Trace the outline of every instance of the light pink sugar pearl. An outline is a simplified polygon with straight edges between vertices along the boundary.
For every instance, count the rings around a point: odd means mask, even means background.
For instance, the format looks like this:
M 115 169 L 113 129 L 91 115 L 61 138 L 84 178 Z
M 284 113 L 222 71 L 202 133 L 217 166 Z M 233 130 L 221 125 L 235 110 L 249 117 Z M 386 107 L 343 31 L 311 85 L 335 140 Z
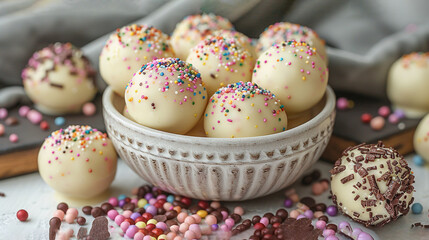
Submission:
M 240 206 L 236 206 L 238 207 L 235 207 L 233 212 L 236 214 L 240 215 L 241 217 L 244 213 L 244 209 Z
M 156 224 L 156 228 L 160 228 L 161 229 L 165 232 L 168 228 L 167 224 L 163 222 L 159 222 Z
M 335 235 L 335 232 L 331 229 L 326 229 L 323 231 L 323 235 L 326 239 L 326 237 Z
M 201 232 L 203 235 L 210 235 L 212 232 L 211 225 L 202 225 L 200 226 Z
M 152 199 L 149 199 L 148 203 L 151 205 L 154 205 L 155 204 L 157 200 L 154 198 L 150 198 Z
M 14 143 L 18 142 L 19 138 L 17 134 L 13 133 L 11 135 L 10 133 L 9 140 L 10 142 Z
M 384 127 L 385 123 L 385 119 L 383 117 L 379 116 L 376 117 L 375 117 L 370 121 L 370 125 L 372 129 L 377 131 L 382 129 Z
M 90 102 L 83 104 L 82 110 L 83 114 L 87 116 L 91 116 L 95 114 L 96 110 L 96 106 L 91 102 Z
M 171 240 L 175 238 L 177 235 L 175 232 L 169 232 L 167 235 L 167 239 Z
M 144 236 L 143 240 L 152 240 L 152 237 L 149 235 L 145 235 L 147 236 Z
M 214 224 L 217 224 L 217 220 L 215 216 L 210 214 L 206 216 L 205 219 L 206 224 L 210 226 Z
M 76 218 L 77 218 L 78 214 L 78 210 L 75 208 L 68 208 L 67 212 L 66 210 L 65 221 L 68 223 L 73 223 Z
M 193 231 L 198 239 L 201 238 L 202 233 L 201 230 L 200 226 L 197 224 L 191 224 L 189 227 L 189 231 Z
M 8 112 L 6 108 L 0 108 L 0 119 L 4 119 L 8 116 Z
M 225 224 L 228 225 L 229 228 L 232 228 L 235 224 L 234 220 L 232 218 L 228 218 L 225 220 Z
M 260 221 L 260 223 L 265 224 L 263 225 L 268 226 L 269 222 L 269 219 L 266 217 L 262 217 Z
M 325 240 L 339 240 L 339 238 L 333 235 L 331 235 L 327 237 L 326 236 Z M 358 240 L 360 240 L 359 237 Z
M 317 182 L 313 184 L 312 187 L 312 193 L 317 196 L 322 194 L 324 191 L 324 186 L 321 184 L 323 183 Z
M 172 240 L 182 240 L 183 238 L 181 236 L 177 236 Z
M 125 217 L 121 215 L 117 215 L 114 220 L 117 225 L 120 225 L 125 219 Z
M 61 210 L 56 210 L 53 215 L 54 217 L 58 217 L 61 221 L 63 220 L 65 215 L 63 211 Z
M 220 202 L 214 201 L 212 202 L 211 202 L 210 206 L 215 209 L 217 209 L 221 206 Z
M 175 233 L 179 232 L 179 226 L 177 225 L 172 225 L 171 227 L 170 225 L 170 230 L 171 232 L 175 232 Z
M 319 183 L 321 183 L 324 190 L 325 191 L 329 189 L 329 185 L 328 181 L 322 181 Z
M 222 217 L 223 215 L 223 220 L 224 220 L 228 217 L 228 213 L 225 211 L 221 211 Z
M 130 223 L 126 221 L 124 221 L 120 224 L 120 228 L 121 228 L 123 232 L 127 232 L 126 231 L 130 225 Z
M 168 211 L 173 209 L 173 205 L 171 203 L 167 202 L 166 201 L 163 205 L 164 210 Z
M 388 117 L 391 112 L 389 107 L 387 106 L 381 106 L 378 110 L 378 114 L 383 117 Z
M 26 117 L 29 111 L 30 111 L 30 107 L 26 106 L 21 106 L 18 111 L 19 115 L 22 117 Z
M 289 196 L 289 198 L 295 203 L 299 202 L 299 198 L 298 194 L 295 193 Z
M 195 233 L 193 231 L 189 231 L 189 230 L 185 232 L 184 237 L 187 239 L 195 239 L 197 238 Z
M 178 214 L 177 219 L 179 222 L 179 223 L 183 223 L 188 215 L 186 212 L 182 212 Z
M 132 198 L 134 199 L 130 199 L 132 200 L 129 202 L 134 203 L 135 206 L 139 205 L 138 204 L 138 199 L 136 198 Z
M 224 224 L 222 224 L 220 228 L 221 228 L 221 230 L 225 232 L 230 231 L 230 227 L 228 225 Z
M 125 218 L 130 218 L 130 217 L 133 212 L 129 210 L 125 210 L 122 214 Z
M 194 214 L 191 216 L 195 219 L 195 223 L 199 224 L 201 222 L 201 218 L 198 214 Z
M 181 223 L 183 224 L 180 224 L 179 229 L 180 232 L 185 233 L 189 228 L 189 224 L 185 223 Z
M 118 210 L 112 209 L 108 211 L 107 216 L 112 220 L 114 220 L 119 213 L 116 211 Z
M 42 120 L 42 118 L 43 118 L 41 113 L 35 110 L 30 110 L 27 114 L 27 119 L 30 120 L 31 123 L 35 124 L 39 124 Z
M 300 214 L 297 210 L 293 210 L 289 213 L 289 217 L 294 218 L 296 219 Z
M 322 230 L 326 227 L 326 222 L 321 220 L 318 220 L 316 223 L 316 228 Z
M 119 203 L 118 199 L 116 197 L 113 197 L 109 198 L 108 202 L 114 207 L 117 207 Z
M 143 240 L 145 236 L 142 232 L 137 232 L 134 236 L 134 238 L 132 239 L 137 240 Z

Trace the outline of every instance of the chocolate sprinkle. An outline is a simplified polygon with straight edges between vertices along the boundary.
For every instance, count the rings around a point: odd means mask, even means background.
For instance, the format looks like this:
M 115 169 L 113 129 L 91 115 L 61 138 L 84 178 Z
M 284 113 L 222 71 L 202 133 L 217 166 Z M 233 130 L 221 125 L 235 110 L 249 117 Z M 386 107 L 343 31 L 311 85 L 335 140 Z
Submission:
M 351 174 L 341 179 L 341 183 L 344 184 L 348 182 L 349 181 L 353 180 L 354 178 L 354 174 Z
M 5 197 L 6 196 L 5 193 L 1 192 L 0 193 L 0 197 Z

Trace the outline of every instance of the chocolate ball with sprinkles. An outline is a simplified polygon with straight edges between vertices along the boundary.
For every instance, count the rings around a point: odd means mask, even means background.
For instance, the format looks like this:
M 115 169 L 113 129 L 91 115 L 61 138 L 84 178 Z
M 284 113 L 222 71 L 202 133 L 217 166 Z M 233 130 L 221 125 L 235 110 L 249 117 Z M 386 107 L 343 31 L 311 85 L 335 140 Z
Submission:
M 332 199 L 342 213 L 348 216 L 355 221 L 368 226 L 382 226 L 409 212 L 410 206 L 413 202 L 414 181 L 414 177 L 407 163 L 404 159 L 395 149 L 386 147 L 380 142 L 376 144 L 362 144 L 352 147 L 347 148 L 336 162 L 334 168 L 330 170 L 331 176 L 331 183 Z
M 290 41 L 294 40 L 298 42 L 305 42 L 311 46 L 321 57 L 327 64 L 328 61 L 325 46 L 325 42 L 321 39 L 315 31 L 310 28 L 301 25 L 288 22 L 278 22 L 266 28 L 261 34 L 256 45 L 256 49 L 258 56 L 275 44 L 279 44 L 285 41 Z
M 204 129 L 208 137 L 225 138 L 234 138 L 260 136 L 281 132 L 287 130 L 287 116 L 283 106 L 277 98 L 269 91 L 261 88 L 256 84 L 249 82 L 238 82 L 219 89 L 210 99 L 204 115 Z
M 67 197 L 85 199 L 94 197 L 102 193 L 109 187 L 115 176 L 117 167 L 117 156 L 113 144 L 106 134 L 99 131 L 89 126 L 70 125 L 72 126 L 52 132 L 45 140 L 39 152 L 38 159 L 38 166 L 40 174 L 44 181 L 56 191 L 61 194 Z
M 135 72 L 139 70 L 143 65 L 155 59 L 170 57 L 174 57 L 174 53 L 169 42 L 169 36 L 157 29 L 146 25 L 141 25 L 133 24 L 116 30 L 107 41 L 99 57 L 99 63 L 100 73 L 102 77 L 112 88 L 115 92 L 121 96 L 124 96 L 125 88 Z
M 212 36 L 214 37 L 209 37 L 202 41 L 190 51 L 190 53 L 186 61 L 191 64 L 201 72 L 202 79 L 206 86 L 209 96 L 215 93 L 220 88 L 236 82 L 242 81 L 245 82 L 251 81 L 254 59 L 251 54 L 247 51 L 241 43 L 234 38 L 230 38 L 221 36 Z
M 328 70 L 325 63 L 316 51 L 304 42 L 289 41 L 277 44 L 271 47 L 259 57 L 254 68 L 252 81 L 256 83 L 260 86 L 269 90 L 275 94 L 285 107 L 289 117 L 305 111 L 309 109 L 319 102 L 325 93 L 328 80 Z
M 190 49 L 191 49 L 207 36 L 211 34 L 213 31 L 222 29 L 233 30 L 233 26 L 228 19 L 209 13 L 211 14 L 192 15 L 185 17 L 182 21 L 177 24 L 175 29 L 171 37 L 171 44 L 176 54 L 176 56 L 183 60 L 187 59 Z
M 97 91 L 95 84 L 95 79 L 96 73 L 88 59 L 83 54 L 81 50 L 75 47 L 70 43 L 56 43 L 46 47 L 39 51 L 35 52 L 29 60 L 28 64 L 22 72 L 22 76 L 24 88 L 30 99 L 34 102 L 37 109 L 46 114 L 53 115 L 59 115 L 69 113 L 77 113 L 81 111 L 83 104 L 93 99 Z
M 127 86 L 125 93 L 126 106 L 129 114 L 136 122 L 148 127 L 177 134 L 184 134 L 193 128 L 201 117 L 207 104 L 208 99 L 206 90 L 201 79 L 201 75 L 194 67 L 178 58 L 167 58 L 155 60 L 146 64 L 136 73 Z

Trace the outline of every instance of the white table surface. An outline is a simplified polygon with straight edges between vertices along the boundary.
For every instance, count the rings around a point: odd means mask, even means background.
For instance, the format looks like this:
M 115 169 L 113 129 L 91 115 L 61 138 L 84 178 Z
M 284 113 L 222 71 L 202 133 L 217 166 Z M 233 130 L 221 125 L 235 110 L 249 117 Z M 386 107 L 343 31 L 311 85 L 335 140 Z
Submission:
M 56 209 L 56 206 L 61 200 L 47 184 L 45 184 L 38 173 L 34 173 L 26 175 L 0 180 L 0 192 L 6 193 L 6 197 L 0 197 L 0 240 L 11 239 L 48 239 L 49 220 Z M 429 167 L 417 167 L 411 162 L 412 154 L 406 157 L 416 177 L 415 192 L 415 202 L 420 202 L 423 206 L 423 214 L 415 215 L 410 212 L 407 216 L 401 217 L 397 221 L 377 229 L 367 229 L 357 223 L 351 223 L 353 227 L 359 227 L 369 232 L 376 239 L 429 239 L 429 229 L 417 228 L 410 229 L 412 223 L 419 222 L 429 223 L 428 213 L 429 205 Z M 93 218 L 82 214 L 81 207 L 85 205 L 95 205 L 107 200 L 108 196 L 118 196 L 122 194 L 131 195 L 131 190 L 144 184 L 144 180 L 127 167 L 123 161 L 119 161 L 117 175 L 104 200 L 99 200 L 95 202 L 69 202 L 69 206 L 79 208 L 80 215 L 84 215 L 87 220 L 86 228 L 90 229 Z M 256 199 L 242 202 L 228 202 L 224 204 L 230 209 L 239 205 L 243 206 L 246 212 L 243 218 L 250 218 L 257 214 L 261 215 L 267 212 L 275 213 L 277 209 L 283 207 L 284 191 Z M 311 195 L 311 187 L 303 186 L 298 181 L 294 185 L 300 197 L 311 196 L 315 198 L 317 202 L 323 202 L 328 205 L 332 204 L 327 190 L 323 195 L 315 197 Z M 322 177 L 327 178 L 332 164 L 319 161 L 312 168 L 322 171 Z M 27 209 L 30 218 L 25 222 L 19 222 L 16 217 L 16 212 L 20 209 Z M 76 235 L 80 226 L 76 224 L 68 224 L 63 222 L 60 229 L 73 228 Z M 337 224 L 344 220 L 351 221 L 343 216 L 329 217 L 330 221 Z M 253 232 L 249 230 L 232 239 L 241 239 L 248 238 Z M 122 231 L 118 229 L 112 233 L 112 239 L 122 239 L 118 233 Z M 109 225 L 116 226 L 114 222 L 109 221 Z

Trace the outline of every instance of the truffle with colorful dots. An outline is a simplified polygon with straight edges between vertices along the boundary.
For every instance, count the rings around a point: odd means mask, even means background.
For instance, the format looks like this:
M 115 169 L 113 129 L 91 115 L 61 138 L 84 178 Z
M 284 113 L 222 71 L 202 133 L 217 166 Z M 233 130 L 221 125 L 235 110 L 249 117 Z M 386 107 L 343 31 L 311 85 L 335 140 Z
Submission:
M 290 41 L 294 40 L 298 42 L 305 42 L 309 44 L 314 50 L 318 52 L 322 59 L 327 63 L 327 56 L 324 42 L 318 35 L 315 31 L 310 28 L 301 25 L 288 22 L 278 22 L 266 28 L 259 38 L 256 47 L 257 54 L 260 55 L 271 47 L 275 44 L 279 44 L 285 41 Z
M 254 59 L 255 61 L 257 56 L 255 46 L 256 48 L 256 41 L 255 41 L 244 34 L 240 32 L 233 30 L 223 29 L 221 30 L 217 30 L 212 33 L 211 36 L 220 36 L 226 38 L 232 38 L 239 42 L 251 55 Z
M 93 99 L 97 91 L 95 80 L 96 73 L 89 61 L 83 54 L 81 50 L 75 47 L 70 43 L 56 43 L 46 47 L 39 51 L 35 52 L 29 60 L 28 64 L 22 72 L 22 76 L 24 88 L 30 99 L 34 102 L 37 109 L 46 114 L 53 115 L 59 115 L 67 113 L 77 113 L 81 111 L 83 104 Z
M 219 88 L 227 86 L 229 84 L 241 81 L 246 82 L 251 81 L 254 58 L 252 56 L 239 41 L 234 38 L 230 38 L 221 36 L 212 36 L 214 37 L 209 37 L 202 41 L 190 51 L 190 53 L 186 61 L 191 64 L 201 72 L 202 79 L 206 86 L 209 96 L 215 93 Z
M 113 144 L 106 134 L 99 131 L 89 126 L 72 125 L 65 128 L 53 132 L 45 140 L 39 152 L 38 159 L 38 166 L 40 174 L 44 181 L 56 191 L 64 196 L 83 199 L 93 197 L 102 193 L 109 187 L 115 176 L 117 167 L 117 156 Z
M 207 36 L 211 34 L 213 31 L 222 29 L 233 30 L 233 26 L 228 19 L 212 14 L 204 14 L 200 15 L 192 15 L 185 17 L 182 21 L 177 24 L 175 29 L 171 37 L 171 44 L 176 54 L 176 56 L 183 60 L 187 59 L 190 49 L 191 49 Z
M 204 115 L 204 129 L 208 137 L 225 138 L 234 138 L 259 136 L 277 133 L 287 130 L 287 116 L 282 105 L 278 99 L 269 91 L 261 88 L 256 84 L 249 82 L 238 82 L 219 89 L 210 99 Z
M 259 57 L 254 68 L 252 81 L 256 83 L 260 86 L 269 90 L 275 94 L 285 107 L 288 115 L 294 115 L 305 111 L 309 109 L 319 102 L 325 93 L 328 80 L 328 70 L 324 61 L 315 50 L 304 42 L 289 41 L 276 44 L 270 48 Z
M 208 99 L 206 90 L 202 81 L 200 73 L 191 65 L 177 58 L 167 58 L 163 59 L 158 59 L 148 63 L 141 68 L 130 81 L 125 92 L 125 99 L 128 112 L 132 119 L 145 126 L 164 131 L 180 134 L 184 134 L 194 127 L 202 115 L 207 104 Z
M 405 55 L 396 61 L 391 67 L 388 75 L 387 84 L 387 95 L 392 104 L 394 109 L 401 109 L 408 118 L 421 118 L 427 113 L 429 113 L 429 94 L 427 94 L 429 89 L 429 81 L 427 81 L 427 77 L 429 74 L 429 52 L 425 53 L 419 52 Z
M 418 125 L 414 134 L 413 140 L 414 148 L 417 154 L 421 156 L 428 164 L 429 160 L 429 114 L 427 114 L 420 122 Z
M 102 77 L 112 88 L 115 92 L 121 96 L 124 96 L 125 87 L 132 77 L 134 73 L 140 69 L 145 64 L 155 59 L 169 57 L 173 57 L 174 53 L 169 42 L 169 36 L 157 29 L 149 26 L 133 24 L 116 30 L 110 37 L 103 48 L 99 58 L 99 63 L 100 73 Z

